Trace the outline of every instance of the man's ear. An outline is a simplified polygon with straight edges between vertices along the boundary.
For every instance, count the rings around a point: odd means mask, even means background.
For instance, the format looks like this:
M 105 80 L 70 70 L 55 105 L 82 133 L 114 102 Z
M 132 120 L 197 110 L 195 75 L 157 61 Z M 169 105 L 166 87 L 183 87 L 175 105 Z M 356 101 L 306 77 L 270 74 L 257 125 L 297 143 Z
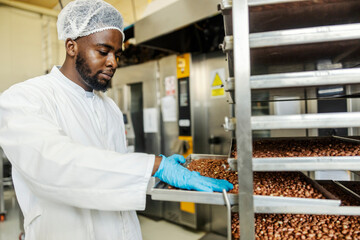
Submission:
M 65 45 L 67 54 L 72 57 L 76 56 L 78 49 L 78 47 L 77 42 L 69 38 L 67 40 L 66 38 Z

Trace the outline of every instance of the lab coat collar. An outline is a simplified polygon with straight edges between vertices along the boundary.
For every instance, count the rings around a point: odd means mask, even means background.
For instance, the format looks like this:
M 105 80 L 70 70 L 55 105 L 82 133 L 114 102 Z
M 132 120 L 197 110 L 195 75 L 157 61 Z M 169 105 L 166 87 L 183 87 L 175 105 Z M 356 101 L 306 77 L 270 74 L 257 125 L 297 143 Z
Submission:
M 59 70 L 61 66 L 54 66 L 51 71 L 50 74 L 60 81 L 65 84 L 69 87 L 75 92 L 87 98 L 93 98 L 98 95 L 94 93 L 96 92 L 95 91 L 89 92 L 90 91 L 86 91 L 80 86 L 69 79 Z

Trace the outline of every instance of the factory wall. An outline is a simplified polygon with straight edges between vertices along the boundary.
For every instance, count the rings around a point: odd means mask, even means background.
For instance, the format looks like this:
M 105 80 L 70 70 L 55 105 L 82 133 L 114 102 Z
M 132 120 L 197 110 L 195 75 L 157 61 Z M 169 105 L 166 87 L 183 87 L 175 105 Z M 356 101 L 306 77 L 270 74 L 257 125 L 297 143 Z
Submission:
M 0 5 L 0 83 L 0 92 L 2 92 L 14 84 L 45 73 L 50 70 L 54 64 L 61 65 L 65 57 L 64 42 L 57 39 L 56 18 L 43 15 L 14 8 Z

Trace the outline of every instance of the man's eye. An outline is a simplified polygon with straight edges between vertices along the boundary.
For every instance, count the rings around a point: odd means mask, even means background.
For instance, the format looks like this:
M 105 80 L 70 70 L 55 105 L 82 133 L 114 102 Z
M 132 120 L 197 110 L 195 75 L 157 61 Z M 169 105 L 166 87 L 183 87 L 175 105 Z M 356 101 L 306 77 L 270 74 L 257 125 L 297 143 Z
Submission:
M 109 53 L 103 51 L 99 51 L 100 55 L 105 56 Z

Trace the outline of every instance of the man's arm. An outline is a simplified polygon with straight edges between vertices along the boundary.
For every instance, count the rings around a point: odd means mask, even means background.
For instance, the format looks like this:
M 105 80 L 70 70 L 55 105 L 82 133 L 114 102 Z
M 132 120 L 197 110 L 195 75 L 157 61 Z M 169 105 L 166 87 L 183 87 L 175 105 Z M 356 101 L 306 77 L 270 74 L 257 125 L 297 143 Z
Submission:
M 160 165 L 162 158 L 161 156 L 156 156 L 155 159 L 154 165 L 152 173 L 152 177 L 158 169 Z
M 141 210 L 145 208 L 146 192 L 147 186 L 153 170 L 155 156 L 142 153 L 135 153 L 121 154 L 116 152 L 82 144 L 69 137 L 59 126 L 47 106 L 51 105 L 50 99 L 43 98 L 43 94 L 36 86 L 18 86 L 2 94 L 0 98 L 0 144 L 15 170 L 21 175 L 26 184 L 36 196 L 43 199 L 77 207 L 104 210 Z

